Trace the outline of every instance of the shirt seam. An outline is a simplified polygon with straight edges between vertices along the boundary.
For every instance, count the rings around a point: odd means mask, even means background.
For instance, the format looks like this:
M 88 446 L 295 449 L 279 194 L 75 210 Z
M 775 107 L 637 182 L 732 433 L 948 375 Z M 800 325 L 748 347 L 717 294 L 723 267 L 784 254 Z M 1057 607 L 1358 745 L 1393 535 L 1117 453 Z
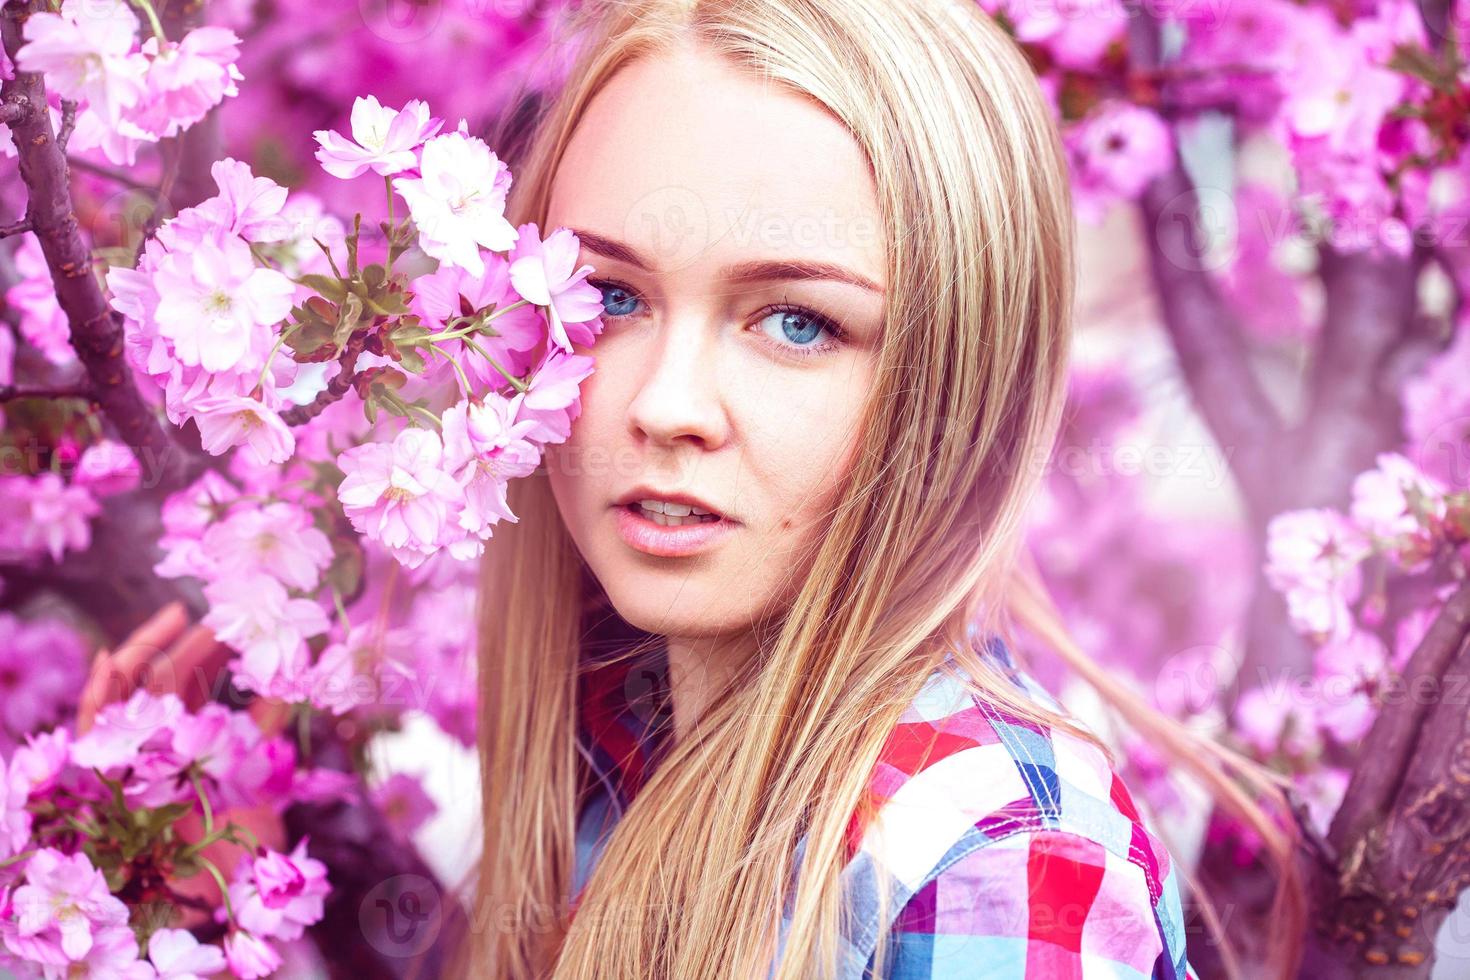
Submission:
M 1142 852 L 1131 840 L 1125 852 L 1090 834 L 1063 826 L 1047 825 L 1045 814 L 1019 815 L 1015 820 L 1015 824 L 1002 833 L 991 836 L 973 825 L 962 834 L 959 843 L 974 832 L 984 835 L 972 841 L 972 845 L 956 852 L 953 846 L 918 883 L 905 899 L 895 907 L 884 926 L 871 919 L 864 927 L 865 934 L 862 949 L 871 963 L 878 933 L 884 929 L 891 929 L 903 911 L 924 888 L 956 863 L 980 850 L 1018 835 L 1051 832 L 1077 838 L 1096 844 L 1109 854 L 1126 861 L 1142 874 L 1150 897 L 1150 910 L 1163 947 L 1167 950 L 1167 942 L 1158 911 L 1159 895 L 1155 894 L 1154 883 L 1147 867 L 1134 858 L 1134 852 Z

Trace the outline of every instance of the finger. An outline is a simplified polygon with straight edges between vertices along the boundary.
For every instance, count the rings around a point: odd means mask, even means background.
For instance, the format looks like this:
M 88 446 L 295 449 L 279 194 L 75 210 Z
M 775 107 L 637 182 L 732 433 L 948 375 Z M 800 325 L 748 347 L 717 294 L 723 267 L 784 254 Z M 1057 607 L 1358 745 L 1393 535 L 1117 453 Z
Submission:
M 216 687 L 223 675 L 222 670 L 232 652 L 230 648 L 220 643 L 211 629 L 202 625 L 196 625 L 170 650 L 167 663 L 174 675 L 172 689 L 178 692 L 190 710 L 196 710 L 217 695 Z
M 96 713 L 106 701 L 107 678 L 112 674 L 111 653 L 105 648 L 101 648 L 93 657 L 89 674 L 79 699 L 77 722 L 78 734 L 83 734 L 90 729 L 94 721 Z
M 133 688 L 145 678 L 145 667 L 154 655 L 167 650 L 189 622 L 188 612 L 181 602 L 173 601 L 161 608 L 147 621 L 130 634 L 114 655 L 114 666 L 121 675 L 121 689 L 117 693 L 124 699 L 131 695 Z
M 251 701 L 247 710 L 265 737 L 272 737 L 284 730 L 289 714 L 289 705 L 277 699 L 258 696 Z

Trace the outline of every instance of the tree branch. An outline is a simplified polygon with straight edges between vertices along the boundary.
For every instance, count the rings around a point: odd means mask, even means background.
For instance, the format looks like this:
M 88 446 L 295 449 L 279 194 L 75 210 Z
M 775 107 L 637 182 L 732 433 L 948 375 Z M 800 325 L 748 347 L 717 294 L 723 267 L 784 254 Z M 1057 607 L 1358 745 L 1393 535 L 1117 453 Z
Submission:
M 360 374 L 353 369 L 358 356 L 362 351 L 365 341 L 365 334 L 359 333 L 350 337 L 338 361 L 339 370 L 324 389 L 308 404 L 296 406 L 281 413 L 280 417 L 288 426 L 295 427 L 305 424 L 318 416 L 332 404 L 340 400 L 353 386 Z
M 150 456 L 166 467 L 168 486 L 183 482 L 187 475 L 186 459 L 138 391 L 132 372 L 124 359 L 122 320 L 107 304 L 92 269 L 92 257 L 80 237 L 70 193 L 66 158 L 52 131 L 42 76 L 17 70 L 0 88 L 0 102 L 26 107 L 10 124 L 18 156 L 20 173 L 28 191 L 27 216 L 37 236 L 50 271 L 58 302 L 68 319 L 71 342 L 87 372 L 96 400 L 123 442 L 141 456 Z M 25 0 L 9 0 L 0 11 L 0 27 L 4 48 L 13 63 L 24 41 L 21 27 L 32 11 Z
M 96 397 L 90 388 L 84 384 L 64 386 L 21 386 L 13 384 L 0 385 L 0 403 L 25 399 L 62 399 L 73 398 L 96 402 Z
M 1373 467 L 1376 455 L 1401 443 L 1400 409 L 1396 393 L 1380 384 L 1398 346 L 1413 337 L 1416 272 L 1410 258 L 1368 250 L 1346 254 L 1325 246 L 1321 251 L 1321 277 L 1327 297 L 1323 328 L 1312 358 L 1309 408 L 1293 436 L 1294 507 L 1347 505 L 1350 482 L 1357 473 Z
M 0 239 L 12 236 L 33 230 L 31 219 L 25 218 L 4 226 L 0 226 Z
M 1404 688 L 1410 694 L 1384 706 L 1362 744 L 1360 757 L 1373 763 L 1355 768 L 1345 795 L 1331 825 L 1328 841 L 1340 852 L 1345 852 L 1372 821 L 1382 818 L 1406 774 L 1424 728 L 1424 722 L 1434 706 L 1430 698 L 1413 693 L 1428 688 L 1440 696 L 1445 693 L 1446 672 L 1470 629 L 1470 582 L 1465 583 L 1449 599 L 1412 655 L 1404 673 Z
M 1219 444 L 1233 455 L 1233 469 L 1249 506 L 1274 499 L 1280 490 L 1279 477 L 1271 463 L 1271 452 L 1282 432 L 1282 421 L 1256 377 L 1238 318 L 1224 301 L 1202 258 L 1198 223 L 1200 203 L 1198 192 L 1176 157 L 1173 167 L 1150 183 L 1141 200 L 1151 272 L 1169 336 L 1196 406 Z M 1141 15 L 1131 21 L 1129 42 L 1132 59 L 1137 70 L 1154 72 L 1162 69 L 1155 21 Z
M 1470 880 L 1470 713 L 1465 705 L 1470 676 L 1470 585 L 1468 581 L 1451 597 L 1412 656 L 1400 696 L 1383 706 L 1362 748 L 1345 797 L 1328 835 L 1340 858 L 1339 864 L 1316 875 L 1318 923 L 1303 976 L 1369 976 L 1386 980 L 1424 977 L 1430 972 L 1438 929 Z

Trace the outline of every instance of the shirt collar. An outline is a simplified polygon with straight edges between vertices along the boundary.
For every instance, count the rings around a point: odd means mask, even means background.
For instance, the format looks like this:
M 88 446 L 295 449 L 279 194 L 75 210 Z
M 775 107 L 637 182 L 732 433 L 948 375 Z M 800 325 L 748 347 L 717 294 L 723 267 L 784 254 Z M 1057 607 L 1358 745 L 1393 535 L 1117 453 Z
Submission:
M 669 688 L 666 644 L 660 642 L 638 656 L 585 662 L 579 681 L 578 702 L 579 721 L 594 770 L 593 779 L 605 778 L 623 806 L 628 805 L 647 780 L 672 741 L 672 708 Z

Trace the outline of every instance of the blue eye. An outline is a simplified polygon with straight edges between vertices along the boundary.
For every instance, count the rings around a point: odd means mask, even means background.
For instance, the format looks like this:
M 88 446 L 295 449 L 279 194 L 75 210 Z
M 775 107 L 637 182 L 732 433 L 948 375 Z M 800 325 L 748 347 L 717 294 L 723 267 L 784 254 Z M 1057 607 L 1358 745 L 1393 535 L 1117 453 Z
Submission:
M 635 294 L 625 287 L 615 283 L 598 280 L 587 279 L 588 283 L 598 288 L 603 294 L 603 305 L 606 312 L 609 316 L 627 316 L 632 314 L 636 308 L 638 300 Z
M 830 319 L 804 307 L 784 305 L 770 308 L 760 321 L 763 332 L 785 350 L 800 356 L 808 356 L 829 352 L 840 346 L 845 337 L 844 331 Z M 825 343 L 816 344 L 810 343 L 824 332 L 831 338 Z
M 848 340 L 848 333 L 833 320 L 806 307 L 784 303 L 766 307 L 757 316 L 758 330 L 781 355 L 798 357 L 819 356 L 840 349 Z M 588 278 L 587 282 L 601 291 L 604 311 L 608 317 L 629 317 L 637 315 L 640 298 L 632 289 L 614 281 Z M 828 338 L 825 342 L 812 343 L 825 333 Z

